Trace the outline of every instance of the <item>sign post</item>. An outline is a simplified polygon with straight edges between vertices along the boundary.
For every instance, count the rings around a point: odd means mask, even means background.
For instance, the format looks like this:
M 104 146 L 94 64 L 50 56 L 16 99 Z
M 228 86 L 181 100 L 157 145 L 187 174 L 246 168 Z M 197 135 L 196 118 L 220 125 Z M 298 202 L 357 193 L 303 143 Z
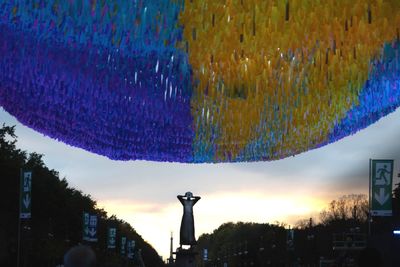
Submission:
M 121 236 L 121 245 L 120 252 L 122 256 L 125 256 L 126 252 L 126 247 L 127 239 L 124 235 L 122 238 Z
M 88 213 L 84 212 L 83 215 L 83 240 L 90 242 L 97 242 L 97 215 L 92 215 Z
M 134 257 L 134 253 L 135 241 L 133 240 L 128 240 L 127 243 L 127 256 L 129 259 L 133 259 Z
M 110 249 L 115 249 L 116 247 L 116 228 L 111 227 L 109 228 L 108 229 L 108 233 L 107 244 L 107 248 Z
M 371 160 L 370 168 L 370 214 L 373 216 L 392 216 L 392 191 L 393 169 L 393 160 Z
M 20 219 L 27 219 L 31 218 L 31 196 L 32 176 L 32 172 L 30 171 L 21 171 L 20 190 Z
M 32 171 L 25 171 L 21 169 L 20 181 L 19 208 L 18 232 L 18 236 L 17 259 L 17 267 L 21 266 L 20 265 L 21 249 L 21 220 L 24 219 L 30 219 L 31 217 L 31 202 L 32 180 Z
M 290 229 L 290 227 L 287 231 L 287 238 L 286 243 L 288 252 L 289 251 L 294 251 L 294 229 Z
M 87 241 L 89 237 L 89 226 L 90 214 L 85 212 L 83 212 L 83 226 L 82 231 L 83 237 L 81 238 L 85 241 Z
M 204 262 L 208 261 L 208 249 L 206 248 L 204 249 L 203 250 L 203 261 L 206 261 Z

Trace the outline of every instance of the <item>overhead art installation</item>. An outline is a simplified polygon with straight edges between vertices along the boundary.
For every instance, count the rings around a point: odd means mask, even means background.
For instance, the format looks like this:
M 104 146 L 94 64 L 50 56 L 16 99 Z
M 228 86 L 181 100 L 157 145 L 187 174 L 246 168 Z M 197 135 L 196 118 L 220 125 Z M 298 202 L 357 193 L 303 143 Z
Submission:
M 52 138 L 116 160 L 147 160 L 197 163 L 214 162 L 265 161 L 280 159 L 323 146 L 336 141 L 366 127 L 396 109 L 400 103 L 400 0 L 394 0 L 193 0 L 0 0 L 0 105 L 22 123 Z

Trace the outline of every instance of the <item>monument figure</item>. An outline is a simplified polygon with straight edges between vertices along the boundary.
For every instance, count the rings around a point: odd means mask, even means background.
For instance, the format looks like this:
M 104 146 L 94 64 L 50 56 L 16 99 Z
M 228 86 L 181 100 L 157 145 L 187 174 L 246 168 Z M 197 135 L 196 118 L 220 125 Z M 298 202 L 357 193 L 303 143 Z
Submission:
M 200 198 L 199 196 L 195 196 L 190 192 L 186 192 L 185 195 L 178 195 L 177 197 L 182 204 L 183 206 L 183 213 L 180 230 L 180 245 L 194 245 L 197 243 L 195 237 L 194 217 L 193 214 L 193 207 Z

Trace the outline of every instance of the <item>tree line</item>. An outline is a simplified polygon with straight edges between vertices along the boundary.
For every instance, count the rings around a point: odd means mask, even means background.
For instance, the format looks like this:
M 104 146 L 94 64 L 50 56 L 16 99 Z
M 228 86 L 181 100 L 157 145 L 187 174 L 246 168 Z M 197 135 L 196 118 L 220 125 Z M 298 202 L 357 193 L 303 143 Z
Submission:
M 100 266 L 135 266 L 135 261 L 129 261 L 119 253 L 120 237 L 124 236 L 136 242 L 136 249 L 141 249 L 141 254 L 147 266 L 158 267 L 164 266 L 162 259 L 151 245 L 144 241 L 131 225 L 113 215 L 109 217 L 106 211 L 98 207 L 96 201 L 90 196 L 70 186 L 65 178 L 61 178 L 58 172 L 47 167 L 44 163 L 41 155 L 35 152 L 31 153 L 21 150 L 16 147 L 17 138 L 14 126 L 1 125 L 0 130 L 0 223 L 0 266 L 16 266 L 18 249 L 19 192 L 21 167 L 32 171 L 32 218 L 21 223 L 21 256 L 24 267 L 33 266 L 55 266 L 63 262 L 63 256 L 68 249 L 82 242 L 82 236 L 83 212 L 88 212 L 92 214 L 96 214 L 98 219 L 97 242 L 89 244 L 96 253 Z M 117 250 L 106 249 L 108 227 L 115 227 L 117 231 Z
M 354 266 L 345 264 L 353 264 L 343 262 L 357 259 L 360 250 L 350 249 L 359 246 L 374 246 L 374 237 L 380 237 L 379 242 L 391 243 L 393 229 L 400 229 L 400 188 L 398 183 L 393 193 L 393 216 L 384 218 L 374 217 L 371 223 L 372 235 L 368 235 L 369 229 L 368 221 L 369 215 L 369 203 L 367 195 L 359 194 L 345 195 L 330 202 L 326 209 L 322 210 L 317 218 L 308 218 L 298 221 L 292 229 L 286 224 L 278 222 L 274 223 L 230 222 L 223 224 L 211 233 L 200 235 L 198 242 L 197 252 L 200 256 L 198 260 L 198 266 L 231 266 L 235 267 L 248 266 L 320 266 L 320 259 L 331 259 L 335 261 L 336 266 Z M 336 243 L 341 246 L 349 246 L 349 252 L 345 249 L 338 251 L 333 249 Z M 293 233 L 292 238 L 289 233 Z

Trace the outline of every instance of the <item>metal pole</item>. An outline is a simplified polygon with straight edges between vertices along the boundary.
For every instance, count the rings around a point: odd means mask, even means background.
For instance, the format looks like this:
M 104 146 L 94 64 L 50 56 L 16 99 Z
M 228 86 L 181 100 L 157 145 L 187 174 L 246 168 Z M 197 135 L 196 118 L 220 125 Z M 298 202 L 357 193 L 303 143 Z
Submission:
M 20 251 L 21 243 L 20 245 L 21 239 L 21 217 L 20 219 L 21 211 L 21 184 L 20 184 L 19 189 L 19 205 L 18 222 L 18 232 L 17 249 L 17 267 L 20 267 Z M 21 167 L 20 172 L 20 183 L 21 183 L 22 179 L 23 171 Z
M 371 235 L 371 218 L 372 220 L 371 213 L 371 191 L 372 187 L 371 182 L 372 178 L 371 180 L 372 170 L 371 172 L 372 164 L 372 159 L 369 159 L 369 204 L 368 221 L 368 237 L 372 236 Z

